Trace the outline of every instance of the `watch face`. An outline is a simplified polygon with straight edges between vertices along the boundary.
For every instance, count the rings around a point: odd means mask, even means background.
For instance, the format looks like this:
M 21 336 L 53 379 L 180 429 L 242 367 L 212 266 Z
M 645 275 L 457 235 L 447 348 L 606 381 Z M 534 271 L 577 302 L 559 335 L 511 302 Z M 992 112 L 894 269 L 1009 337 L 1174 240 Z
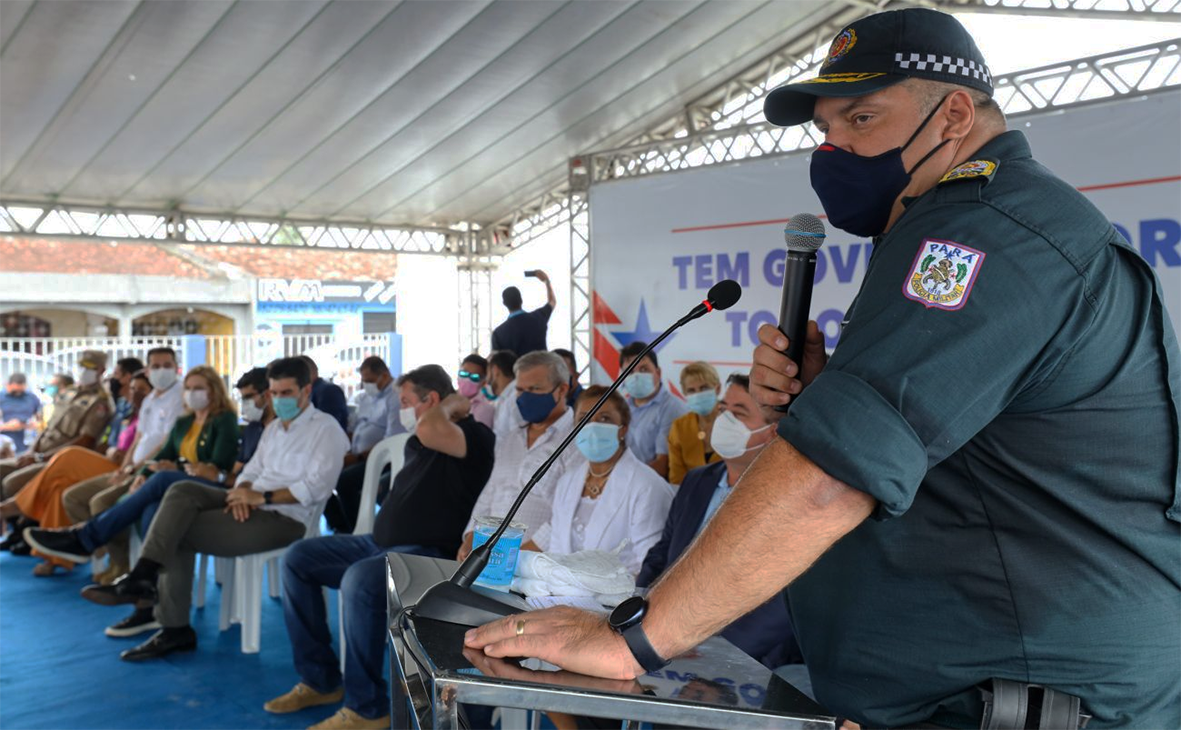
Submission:
M 609 625 L 617 631 L 621 631 L 635 624 L 642 618 L 647 606 L 646 600 L 639 596 L 633 596 L 618 605 L 611 613 L 609 619 Z

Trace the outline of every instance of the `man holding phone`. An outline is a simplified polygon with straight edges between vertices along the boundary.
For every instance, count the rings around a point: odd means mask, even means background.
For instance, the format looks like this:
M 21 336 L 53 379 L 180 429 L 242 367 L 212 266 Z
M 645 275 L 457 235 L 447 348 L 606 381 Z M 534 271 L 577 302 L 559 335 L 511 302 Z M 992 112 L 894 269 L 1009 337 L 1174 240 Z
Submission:
M 543 270 L 525 271 L 525 277 L 536 278 L 546 285 L 547 303 L 543 306 L 530 312 L 522 310 L 522 297 L 518 288 L 514 286 L 507 287 L 502 293 L 502 300 L 509 312 L 507 320 L 495 328 L 492 334 L 492 350 L 510 350 L 520 356 L 530 352 L 547 349 L 546 340 L 548 321 L 556 304 L 556 298 L 548 276 Z

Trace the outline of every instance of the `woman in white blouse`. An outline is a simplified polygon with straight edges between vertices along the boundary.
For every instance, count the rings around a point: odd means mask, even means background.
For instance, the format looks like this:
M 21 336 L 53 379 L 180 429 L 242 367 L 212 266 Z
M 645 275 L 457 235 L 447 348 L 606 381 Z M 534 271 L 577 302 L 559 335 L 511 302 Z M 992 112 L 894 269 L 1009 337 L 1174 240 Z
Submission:
M 575 443 L 589 463 L 569 469 L 556 484 L 550 521 L 538 529 L 522 548 L 557 553 L 571 553 L 583 550 L 614 550 L 623 540 L 628 541 L 619 556 L 632 575 L 637 574 L 648 551 L 659 540 L 674 494 L 672 487 L 652 469 L 638 460 L 626 446 L 626 435 L 631 413 L 626 402 L 619 394 L 612 394 L 601 410 L 579 435 Z M 604 386 L 591 386 L 581 393 L 575 404 L 576 423 L 592 408 L 606 390 Z

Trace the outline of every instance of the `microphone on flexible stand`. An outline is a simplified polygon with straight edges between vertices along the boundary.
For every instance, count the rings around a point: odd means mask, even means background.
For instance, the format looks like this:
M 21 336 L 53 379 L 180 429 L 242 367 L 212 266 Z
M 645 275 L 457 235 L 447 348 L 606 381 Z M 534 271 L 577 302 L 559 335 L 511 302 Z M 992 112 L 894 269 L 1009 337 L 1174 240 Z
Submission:
M 519 608 L 474 590 L 470 587 L 489 562 L 493 548 L 534 486 L 543 478 L 552 465 L 638 364 L 657 346 L 673 332 L 685 324 L 714 310 L 725 310 L 741 299 L 742 287 L 733 280 L 723 280 L 710 289 L 706 298 L 649 344 L 620 374 L 587 414 L 582 418 L 553 452 L 529 479 L 497 529 L 485 543 L 473 549 L 449 580 L 438 583 L 427 590 L 411 610 L 413 616 L 468 626 L 479 626 L 501 617 L 521 612 Z
M 781 305 L 778 327 L 788 338 L 789 344 L 785 354 L 802 369 L 808 322 L 817 261 L 816 251 L 823 243 L 826 236 L 824 224 L 813 214 L 801 213 L 792 217 L 785 226 L 784 235 L 787 250 L 785 260 Z M 787 412 L 788 406 L 783 404 L 774 409 L 780 412 Z

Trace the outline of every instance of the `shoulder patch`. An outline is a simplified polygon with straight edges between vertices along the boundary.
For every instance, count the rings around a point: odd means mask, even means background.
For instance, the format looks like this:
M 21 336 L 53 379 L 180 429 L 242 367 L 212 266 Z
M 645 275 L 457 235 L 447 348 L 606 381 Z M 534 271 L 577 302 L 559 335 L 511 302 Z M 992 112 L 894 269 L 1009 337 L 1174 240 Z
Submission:
M 923 303 L 926 308 L 937 308 L 954 311 L 962 308 L 966 302 L 986 254 L 977 250 L 954 242 L 932 239 L 924 239 L 904 282 L 903 293 L 907 298 Z
M 998 169 L 998 162 L 991 159 L 976 159 L 961 164 L 950 171 L 940 179 L 939 184 L 960 180 L 976 178 L 985 178 L 986 183 Z

